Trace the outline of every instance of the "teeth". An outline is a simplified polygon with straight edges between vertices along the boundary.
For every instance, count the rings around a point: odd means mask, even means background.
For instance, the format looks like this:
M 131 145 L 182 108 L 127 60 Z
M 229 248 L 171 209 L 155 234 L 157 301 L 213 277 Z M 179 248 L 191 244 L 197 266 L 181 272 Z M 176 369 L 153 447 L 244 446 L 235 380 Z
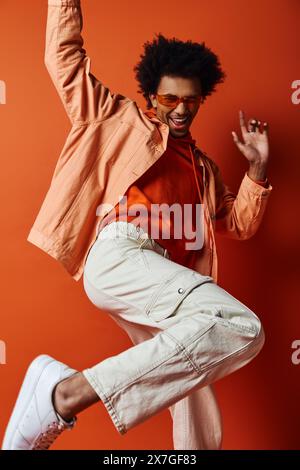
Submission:
M 172 118 L 172 120 L 176 123 L 180 123 L 178 124 L 185 122 L 187 120 L 187 116 L 186 118 Z

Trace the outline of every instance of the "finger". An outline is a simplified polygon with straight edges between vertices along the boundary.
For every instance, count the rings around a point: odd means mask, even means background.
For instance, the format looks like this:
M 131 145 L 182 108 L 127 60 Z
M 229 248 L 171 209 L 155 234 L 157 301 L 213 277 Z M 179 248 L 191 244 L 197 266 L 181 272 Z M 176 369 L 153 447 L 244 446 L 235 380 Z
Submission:
M 266 135 L 268 134 L 269 127 L 267 122 L 264 122 L 263 125 L 263 134 Z
M 247 134 L 247 129 L 245 123 L 245 119 L 244 114 L 242 110 L 239 111 L 239 116 L 240 124 L 242 135 L 245 141 Z
M 240 150 L 242 151 L 243 147 L 244 149 L 244 144 L 239 140 L 237 135 L 233 130 L 232 133 L 233 139 L 235 143 L 239 149 Z
M 254 119 L 255 123 L 255 127 L 254 131 L 257 133 L 261 133 L 261 121 L 260 121 L 256 119 Z
M 250 132 L 260 133 L 260 126 L 261 122 L 258 120 L 254 118 L 250 120 L 250 130 L 251 128 Z
M 248 132 L 255 132 L 256 120 L 253 118 L 252 118 L 248 120 Z

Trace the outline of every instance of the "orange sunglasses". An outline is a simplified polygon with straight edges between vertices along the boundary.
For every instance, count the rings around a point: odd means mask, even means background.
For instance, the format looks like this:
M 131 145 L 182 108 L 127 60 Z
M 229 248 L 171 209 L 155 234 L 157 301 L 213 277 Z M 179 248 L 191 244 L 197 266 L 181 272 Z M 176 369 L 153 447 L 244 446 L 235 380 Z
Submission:
M 194 97 L 183 97 L 181 98 L 175 95 L 168 94 L 164 95 L 160 94 L 156 94 L 156 96 L 160 104 L 171 108 L 175 108 L 181 102 L 182 102 L 186 103 L 189 109 L 192 109 L 198 105 L 201 100 L 201 95 L 198 95 Z

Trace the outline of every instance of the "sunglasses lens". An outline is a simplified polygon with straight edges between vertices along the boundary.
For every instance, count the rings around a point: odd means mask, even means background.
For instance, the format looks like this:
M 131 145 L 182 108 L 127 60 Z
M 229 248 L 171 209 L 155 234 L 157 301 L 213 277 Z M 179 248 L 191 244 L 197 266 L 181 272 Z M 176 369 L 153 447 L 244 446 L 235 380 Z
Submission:
M 167 107 L 176 107 L 178 103 L 180 100 L 177 96 L 173 96 L 157 95 L 159 102 L 163 105 Z M 187 98 L 183 100 L 191 111 L 198 103 L 200 101 L 200 97 L 196 97 L 194 98 Z
M 162 104 L 169 107 L 176 106 L 178 101 L 177 97 L 174 97 L 162 96 L 161 101 L 160 100 L 161 104 Z
M 198 99 L 194 98 L 192 99 L 186 100 L 186 103 L 189 109 L 194 109 L 198 103 Z

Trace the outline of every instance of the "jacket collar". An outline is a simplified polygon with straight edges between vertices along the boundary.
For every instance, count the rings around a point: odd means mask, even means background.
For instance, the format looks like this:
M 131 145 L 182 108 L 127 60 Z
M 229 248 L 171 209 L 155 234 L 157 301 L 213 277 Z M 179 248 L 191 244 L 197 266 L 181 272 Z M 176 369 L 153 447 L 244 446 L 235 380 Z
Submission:
M 196 146 L 196 142 L 195 138 L 194 140 L 189 130 L 188 132 L 185 136 L 178 138 L 173 137 L 169 131 L 168 126 L 158 118 L 156 113 L 156 109 L 152 107 L 148 110 L 144 111 L 144 114 L 153 122 L 158 124 L 160 128 L 163 135 L 164 137 L 164 129 L 167 129 L 166 139 L 166 143 L 164 140 L 163 145 L 164 149 L 166 149 L 167 143 L 168 138 L 172 139 L 174 142 L 178 141 L 178 143 L 189 143 L 191 146 L 194 150 Z

